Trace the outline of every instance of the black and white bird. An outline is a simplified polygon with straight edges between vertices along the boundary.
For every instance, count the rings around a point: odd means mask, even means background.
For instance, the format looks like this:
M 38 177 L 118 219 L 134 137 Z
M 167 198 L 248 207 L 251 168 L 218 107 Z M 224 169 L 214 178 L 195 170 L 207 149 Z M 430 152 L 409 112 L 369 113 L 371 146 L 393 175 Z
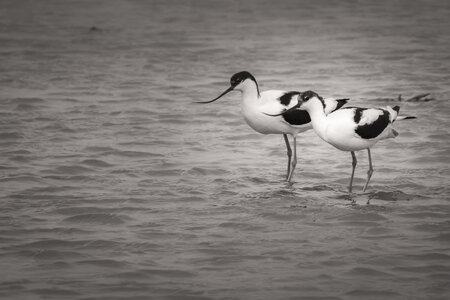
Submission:
M 313 129 L 320 138 L 342 151 L 350 151 L 352 156 L 352 172 L 349 187 L 349 193 L 351 193 L 354 173 L 357 162 L 354 151 L 367 149 L 369 161 L 369 169 L 366 183 L 363 189 L 365 192 L 373 172 L 370 148 L 381 140 L 398 136 L 398 132 L 392 127 L 395 120 L 411 119 L 416 118 L 411 116 L 398 116 L 400 108 L 399 106 L 380 108 L 371 108 L 345 107 L 339 110 L 327 114 L 325 110 L 326 104 L 323 98 L 313 91 L 307 91 L 299 94 L 298 97 L 299 103 L 284 113 L 289 113 L 295 110 L 304 110 L 308 112 L 310 116 Z M 272 115 L 276 118 L 280 115 Z
M 212 100 L 198 103 L 212 103 L 231 91 L 240 91 L 242 94 L 242 110 L 244 118 L 248 125 L 256 131 L 263 134 L 283 134 L 284 140 L 287 148 L 288 162 L 286 179 L 291 181 L 297 162 L 296 140 L 298 134 L 311 129 L 311 119 L 306 111 L 297 110 L 293 110 L 283 113 L 298 104 L 298 96 L 300 92 L 295 91 L 269 90 L 260 92 L 258 84 L 254 76 L 246 71 L 242 71 L 233 75 L 230 80 L 230 87 L 216 98 Z M 324 110 L 325 114 L 332 112 L 340 108 L 346 103 L 348 99 L 334 99 L 330 98 L 324 100 L 325 106 Z M 289 140 L 287 135 L 291 135 L 293 139 L 293 151 L 292 151 Z M 280 114 L 276 117 L 272 117 L 268 115 Z

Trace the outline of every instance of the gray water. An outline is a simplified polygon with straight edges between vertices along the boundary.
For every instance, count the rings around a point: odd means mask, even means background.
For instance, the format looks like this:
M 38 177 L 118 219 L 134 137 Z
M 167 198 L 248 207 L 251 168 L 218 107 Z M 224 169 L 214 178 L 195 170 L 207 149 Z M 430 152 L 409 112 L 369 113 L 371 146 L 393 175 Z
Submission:
M 0 0 L 0 299 L 449 299 L 450 270 L 450 212 L 449 207 L 450 144 L 450 33 L 450 2 L 446 1 L 122 1 L 26 1 Z M 256 76 L 261 89 L 313 90 L 326 97 L 350 97 L 352 106 L 401 105 L 401 113 L 418 117 L 395 124 L 400 137 L 380 142 L 371 150 L 375 171 L 367 192 L 362 192 L 368 166 L 367 153 L 358 151 L 354 188 L 357 193 L 352 204 L 346 193 L 351 169 L 351 154 L 334 149 L 309 131 L 298 137 L 299 160 L 292 185 L 284 181 L 287 159 L 282 136 L 257 134 L 245 124 L 240 113 L 240 96 L 236 92 L 210 105 L 196 105 L 191 102 L 210 100 L 227 88 L 231 74 L 246 69 Z M 428 102 L 395 101 L 400 93 L 405 99 L 427 92 Z

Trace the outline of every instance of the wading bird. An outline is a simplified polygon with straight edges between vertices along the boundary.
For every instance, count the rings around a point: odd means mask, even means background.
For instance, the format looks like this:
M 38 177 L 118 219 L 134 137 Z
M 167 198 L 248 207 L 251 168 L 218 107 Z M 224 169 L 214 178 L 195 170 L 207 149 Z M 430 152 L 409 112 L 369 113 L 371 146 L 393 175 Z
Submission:
M 348 107 L 326 114 L 325 109 L 326 105 L 324 99 L 311 90 L 298 94 L 298 104 L 287 110 L 284 114 L 289 113 L 295 110 L 303 110 L 308 112 L 310 116 L 313 129 L 320 138 L 342 151 L 350 151 L 352 156 L 352 172 L 349 187 L 349 193 L 351 193 L 354 173 L 357 162 L 354 151 L 367 149 L 369 161 L 369 169 L 366 183 L 363 189 L 365 192 L 373 172 L 370 148 L 381 140 L 398 136 L 398 132 L 392 127 L 395 120 L 411 119 L 416 118 L 411 116 L 398 116 L 400 108 L 399 106 L 380 108 L 370 108 Z M 271 115 L 278 118 L 281 114 Z
M 298 110 L 293 110 L 283 113 L 291 108 L 298 103 L 297 96 L 301 93 L 296 91 L 269 90 L 260 92 L 258 84 L 254 76 L 246 71 L 241 71 L 233 75 L 230 80 L 230 87 L 216 98 L 212 100 L 198 103 L 210 103 L 217 100 L 226 94 L 234 90 L 242 92 L 242 110 L 245 120 L 250 127 L 256 131 L 263 134 L 283 134 L 284 139 L 287 149 L 288 162 L 286 179 L 291 181 L 297 161 L 296 139 L 298 134 L 308 130 L 312 128 L 310 123 L 311 119 L 306 111 Z M 325 113 L 329 113 L 340 108 L 346 103 L 348 99 L 337 99 L 325 99 Z M 292 151 L 287 134 L 293 137 L 293 151 Z M 271 117 L 270 114 L 280 114 L 276 117 Z

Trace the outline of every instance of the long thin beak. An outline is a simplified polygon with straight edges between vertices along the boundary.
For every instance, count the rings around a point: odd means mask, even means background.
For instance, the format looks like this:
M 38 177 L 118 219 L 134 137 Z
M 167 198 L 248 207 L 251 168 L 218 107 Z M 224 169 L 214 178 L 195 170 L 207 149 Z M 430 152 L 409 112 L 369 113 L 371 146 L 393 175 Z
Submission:
M 289 109 L 285 110 L 282 112 L 278 114 L 271 114 L 263 113 L 269 116 L 276 117 L 276 116 L 280 116 L 284 114 L 292 111 L 297 109 L 301 106 L 302 102 L 299 102 L 299 103 Z
M 194 103 L 199 103 L 204 104 L 213 102 L 217 100 L 234 89 L 234 86 L 230 86 L 229 88 L 216 98 L 212 100 L 208 101 L 200 102 L 196 102 Z

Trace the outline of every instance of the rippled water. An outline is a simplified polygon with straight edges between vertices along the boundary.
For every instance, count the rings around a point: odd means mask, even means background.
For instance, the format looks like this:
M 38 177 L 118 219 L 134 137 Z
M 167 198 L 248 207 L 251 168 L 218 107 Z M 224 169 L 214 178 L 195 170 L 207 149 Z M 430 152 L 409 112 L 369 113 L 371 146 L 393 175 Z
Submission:
M 450 90 L 450 4 L 445 1 L 145 1 L 4 1 L 0 2 L 0 298 L 13 299 L 448 299 L 450 274 L 450 213 L 449 206 L 450 144 Z M 238 93 L 209 105 L 193 105 L 193 101 L 211 99 L 227 88 L 230 75 L 244 69 L 256 75 L 262 89 L 314 90 L 324 96 L 351 97 L 351 104 L 369 106 L 400 105 L 402 113 L 419 117 L 396 124 L 400 137 L 378 143 L 372 150 L 375 171 L 367 192 L 361 193 L 367 170 L 366 152 L 359 152 L 354 187 L 358 194 L 353 205 L 346 195 L 351 168 L 351 156 L 324 143 L 310 131 L 299 137 L 299 161 L 292 185 L 284 181 L 287 160 L 282 136 L 255 134 L 240 116 Z M 391 102 L 401 93 L 404 99 L 426 92 L 435 100 L 427 102 Z

